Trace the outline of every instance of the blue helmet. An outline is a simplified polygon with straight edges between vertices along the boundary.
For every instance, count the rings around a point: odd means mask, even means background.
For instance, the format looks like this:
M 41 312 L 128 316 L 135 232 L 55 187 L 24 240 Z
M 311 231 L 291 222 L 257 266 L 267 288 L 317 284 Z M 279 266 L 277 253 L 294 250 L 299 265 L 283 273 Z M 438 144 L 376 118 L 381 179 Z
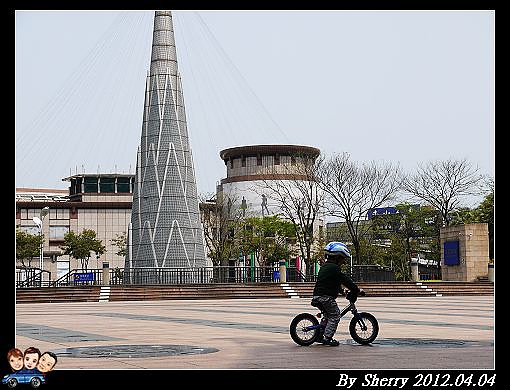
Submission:
M 330 242 L 325 246 L 324 250 L 327 256 L 339 256 L 339 255 L 349 259 L 351 258 L 351 255 L 347 247 L 344 243 L 340 242 Z

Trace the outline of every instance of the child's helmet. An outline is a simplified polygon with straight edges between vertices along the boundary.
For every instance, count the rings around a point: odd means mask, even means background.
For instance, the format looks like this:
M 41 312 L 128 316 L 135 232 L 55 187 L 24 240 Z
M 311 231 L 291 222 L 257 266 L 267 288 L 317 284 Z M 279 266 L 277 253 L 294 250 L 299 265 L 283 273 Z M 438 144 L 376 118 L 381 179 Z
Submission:
M 342 256 L 350 260 L 351 256 L 351 255 L 347 247 L 344 243 L 340 242 L 330 242 L 325 246 L 324 250 L 327 257 L 332 256 Z

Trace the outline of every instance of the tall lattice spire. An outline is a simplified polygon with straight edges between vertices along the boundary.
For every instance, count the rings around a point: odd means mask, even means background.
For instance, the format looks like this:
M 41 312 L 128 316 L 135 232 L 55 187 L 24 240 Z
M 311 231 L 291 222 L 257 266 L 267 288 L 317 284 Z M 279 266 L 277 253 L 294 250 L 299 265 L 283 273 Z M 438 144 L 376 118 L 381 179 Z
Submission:
M 155 11 L 150 71 L 146 81 L 145 103 L 140 146 L 137 153 L 136 175 L 132 210 L 129 251 L 126 261 L 126 268 L 155 267 L 159 268 L 178 267 L 192 268 L 206 266 L 204 242 L 202 235 L 195 177 L 188 135 L 181 81 L 178 69 L 171 11 Z

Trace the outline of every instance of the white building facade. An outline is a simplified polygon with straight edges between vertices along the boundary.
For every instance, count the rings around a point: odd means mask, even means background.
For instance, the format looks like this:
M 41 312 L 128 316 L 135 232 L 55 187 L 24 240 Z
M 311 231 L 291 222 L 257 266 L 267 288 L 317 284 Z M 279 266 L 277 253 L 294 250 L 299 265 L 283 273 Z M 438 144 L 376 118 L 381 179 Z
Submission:
M 316 215 L 313 225 L 313 234 L 315 238 L 323 234 L 324 224 L 324 214 L 321 205 L 321 195 L 313 180 L 313 176 L 308 169 L 320 154 L 320 150 L 314 147 L 297 145 L 249 145 L 221 150 L 220 155 L 226 166 L 227 177 L 222 179 L 217 189 L 217 198 L 223 195 L 223 202 L 230 202 L 234 210 L 240 209 L 246 217 L 260 217 L 276 215 L 283 219 L 289 220 L 289 214 L 296 213 L 300 202 L 305 208 L 312 203 L 316 209 Z M 304 269 L 304 261 L 299 256 L 291 262 L 299 269 Z
M 314 147 L 297 145 L 251 145 L 225 149 L 220 152 L 220 156 L 225 163 L 227 176 L 221 182 L 217 191 L 229 196 L 236 207 L 244 208 L 247 215 L 258 216 L 264 216 L 282 214 L 279 204 L 273 200 L 275 190 L 282 183 L 288 186 L 299 185 L 300 181 L 308 180 L 302 169 L 305 160 L 315 159 L 319 156 L 320 150 Z

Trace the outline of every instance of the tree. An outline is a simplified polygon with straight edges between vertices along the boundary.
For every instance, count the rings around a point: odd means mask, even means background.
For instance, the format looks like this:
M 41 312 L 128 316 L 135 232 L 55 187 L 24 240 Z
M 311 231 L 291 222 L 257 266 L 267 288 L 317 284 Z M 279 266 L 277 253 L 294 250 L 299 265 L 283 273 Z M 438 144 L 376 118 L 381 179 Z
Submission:
M 312 258 L 312 250 L 317 238 L 314 229 L 323 212 L 324 202 L 324 193 L 318 185 L 317 180 L 323 167 L 324 157 L 320 155 L 314 159 L 309 156 L 297 155 L 291 157 L 296 163 L 290 166 L 286 165 L 278 165 L 279 172 L 274 165 L 274 171 L 268 174 L 275 179 L 263 180 L 261 185 L 253 190 L 267 196 L 273 206 L 280 210 L 280 215 L 291 222 L 295 228 L 296 239 L 301 255 L 308 269 Z M 285 171 L 286 179 L 281 179 L 281 170 Z
M 480 195 L 480 185 L 485 177 L 478 173 L 478 168 L 473 168 L 471 164 L 465 159 L 461 160 L 448 159 L 443 161 L 433 161 L 419 165 L 414 174 L 410 174 L 405 177 L 403 181 L 403 189 L 418 198 L 437 208 L 441 214 L 443 226 L 450 226 L 451 212 L 460 206 L 460 199 L 467 195 Z
M 44 239 L 44 235 L 33 235 L 22 231 L 18 229 L 16 231 L 16 260 L 21 262 L 22 267 L 26 268 L 25 260 L 28 260 L 28 267 L 31 267 L 31 261 L 33 257 L 39 257 L 40 255 L 41 244 L 42 244 Z
M 127 235 L 124 231 L 123 233 L 117 234 L 115 238 L 110 240 L 113 245 L 117 247 L 118 251 L 115 254 L 121 257 L 125 257 L 127 252 L 126 250 L 127 248 Z
M 321 264 L 325 261 L 324 253 L 324 249 L 326 245 L 326 238 L 324 234 L 324 229 L 319 227 L 319 231 L 315 239 L 311 249 L 311 256 L 310 263 L 313 264 L 318 263 L 316 264 Z M 306 270 L 307 274 L 314 274 L 314 270 L 312 269 L 310 270 Z
M 236 196 L 222 192 L 218 192 L 215 197 L 211 197 L 201 196 L 200 206 L 202 210 L 201 216 L 205 241 L 208 251 L 208 255 L 214 266 L 228 266 L 228 260 L 239 255 L 238 244 L 236 238 L 242 227 L 243 210 L 237 207 Z
M 390 262 L 398 280 L 410 280 L 411 275 L 410 266 L 412 255 L 421 252 L 426 252 L 431 260 L 437 261 L 439 268 L 439 218 L 437 210 L 431 207 L 422 207 L 406 203 L 402 203 L 395 206 L 397 213 L 393 214 L 379 215 L 375 216 L 372 220 L 374 234 L 379 240 L 386 239 L 390 241 L 390 245 L 386 249 L 384 256 L 386 266 Z
M 127 234 L 128 233 L 124 232 L 116 235 L 117 236 L 109 241 L 113 244 L 113 245 L 117 247 L 118 251 L 117 250 L 116 255 L 123 257 L 125 257 L 127 253 Z M 119 268 L 120 267 L 115 267 L 113 271 L 114 273 L 114 277 L 120 280 L 124 279 L 123 278 L 123 274 Z
M 88 262 L 93 251 L 98 259 L 107 250 L 102 244 L 102 240 L 97 240 L 95 231 L 88 229 L 84 229 L 81 234 L 76 235 L 72 230 L 64 236 L 64 245 L 59 248 L 64 251 L 63 255 L 69 255 L 81 262 L 81 269 L 86 271 L 88 267 Z
M 246 218 L 240 245 L 244 253 L 253 252 L 257 258 L 259 265 L 265 266 L 283 259 L 289 259 L 291 252 L 288 244 L 295 239 L 296 233 L 294 225 L 288 221 L 282 219 L 277 216 L 269 216 L 267 217 L 252 217 Z
M 494 190 L 484 198 L 482 203 L 475 209 L 475 221 L 479 223 L 488 223 L 489 247 L 489 258 L 494 260 Z
M 321 187 L 326 194 L 326 207 L 331 215 L 344 220 L 347 226 L 354 250 L 353 257 L 357 265 L 365 262 L 361 250 L 361 241 L 372 225 L 365 222 L 369 210 L 383 205 L 394 200 L 399 189 L 400 181 L 399 167 L 389 163 L 378 163 L 374 161 L 360 164 L 351 161 L 348 153 L 334 155 L 327 161 L 321 173 L 319 182 Z

